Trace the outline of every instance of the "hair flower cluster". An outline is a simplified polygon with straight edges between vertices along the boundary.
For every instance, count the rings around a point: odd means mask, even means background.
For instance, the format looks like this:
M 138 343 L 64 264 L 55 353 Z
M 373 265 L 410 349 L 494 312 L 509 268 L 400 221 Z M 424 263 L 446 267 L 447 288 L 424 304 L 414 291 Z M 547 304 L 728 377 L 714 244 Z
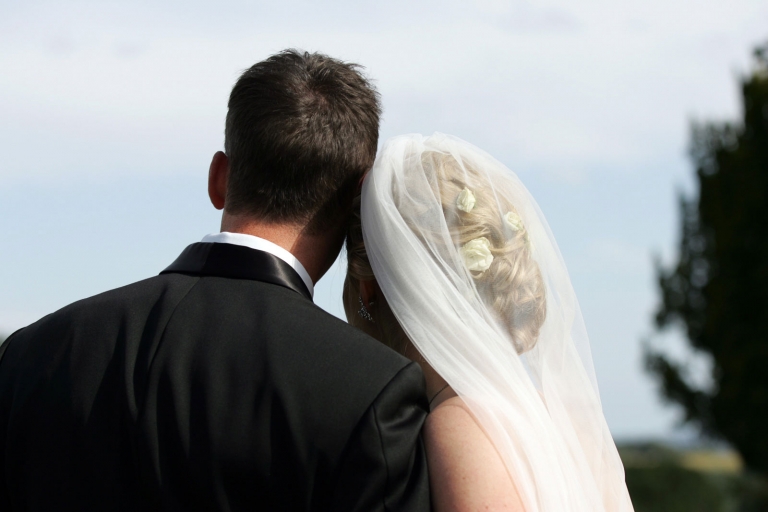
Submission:
M 466 266 L 470 271 L 483 272 L 487 270 L 491 265 L 494 258 L 491 252 L 491 244 L 489 240 L 483 236 L 470 241 L 463 246 L 460 251 L 462 258 Z
M 465 187 L 459 194 L 456 201 L 457 207 L 460 210 L 468 213 L 473 209 L 476 203 L 476 199 L 472 191 Z
M 522 220 L 518 214 L 512 211 L 508 211 L 504 216 L 504 220 L 507 225 L 514 231 L 519 231 L 523 229 L 523 225 Z

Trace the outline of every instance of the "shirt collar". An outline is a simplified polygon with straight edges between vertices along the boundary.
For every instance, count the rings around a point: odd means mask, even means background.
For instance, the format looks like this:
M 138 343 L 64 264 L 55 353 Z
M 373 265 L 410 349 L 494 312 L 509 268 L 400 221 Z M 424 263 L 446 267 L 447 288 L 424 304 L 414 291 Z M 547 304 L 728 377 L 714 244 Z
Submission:
M 262 238 L 247 234 L 241 233 L 222 232 L 207 235 L 200 241 L 204 243 L 225 243 L 243 246 L 253 249 L 269 253 L 282 260 L 294 269 L 298 274 L 306 286 L 311 296 L 314 296 L 314 284 L 305 268 L 299 260 L 290 252 L 274 243 Z

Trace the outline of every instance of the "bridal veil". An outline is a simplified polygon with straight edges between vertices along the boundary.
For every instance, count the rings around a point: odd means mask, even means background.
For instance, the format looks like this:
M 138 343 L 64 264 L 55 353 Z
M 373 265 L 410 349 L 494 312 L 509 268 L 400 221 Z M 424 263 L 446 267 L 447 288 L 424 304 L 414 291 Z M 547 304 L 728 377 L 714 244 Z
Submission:
M 543 214 L 518 177 L 493 157 L 457 138 L 437 133 L 429 137 L 406 135 L 388 140 L 362 187 L 361 216 L 365 247 L 378 284 L 401 327 L 424 358 L 468 405 L 496 448 L 520 494 L 527 512 L 632 511 L 622 465 L 602 412 L 586 330 L 566 267 Z

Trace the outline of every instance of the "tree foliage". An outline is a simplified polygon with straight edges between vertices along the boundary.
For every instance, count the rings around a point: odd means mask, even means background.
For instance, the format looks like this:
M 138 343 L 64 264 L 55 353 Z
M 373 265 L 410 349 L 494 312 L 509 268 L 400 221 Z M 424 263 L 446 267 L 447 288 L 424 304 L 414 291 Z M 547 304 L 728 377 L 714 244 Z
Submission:
M 713 387 L 704 390 L 691 385 L 684 366 L 649 348 L 646 353 L 646 368 L 659 379 L 664 397 L 682 406 L 686 421 L 699 425 L 705 433 L 725 439 L 738 450 L 749 468 L 768 474 L 768 48 L 756 50 L 754 70 L 742 80 L 743 118 L 737 123 L 710 123 L 693 126 L 691 156 L 696 169 L 699 197 L 680 198 L 682 232 L 678 261 L 670 268 L 657 268 L 662 301 L 655 320 L 659 329 L 675 324 L 682 325 L 692 348 L 711 356 Z
M 732 475 L 721 473 L 708 474 L 686 468 L 682 463 L 681 452 L 665 446 L 651 443 L 652 444 L 635 444 L 619 446 L 619 451 L 624 465 L 627 488 L 630 494 L 635 512 L 682 512 L 701 511 L 724 512 L 728 510 L 728 505 L 733 501 L 730 495 Z
M 752 474 L 742 474 L 724 466 L 695 467 L 685 461 L 687 451 L 652 443 L 619 445 L 619 450 L 625 469 L 627 486 L 635 512 L 765 512 L 768 494 L 768 488 L 764 479 Z M 704 457 L 722 458 L 722 452 L 698 448 L 695 452 L 699 461 Z

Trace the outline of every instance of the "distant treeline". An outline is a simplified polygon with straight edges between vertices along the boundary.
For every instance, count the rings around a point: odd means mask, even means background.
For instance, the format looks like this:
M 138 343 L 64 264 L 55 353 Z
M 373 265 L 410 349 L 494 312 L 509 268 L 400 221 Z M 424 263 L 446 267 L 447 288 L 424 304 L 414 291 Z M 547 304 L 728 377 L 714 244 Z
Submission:
M 768 482 L 758 476 L 745 471 L 739 455 L 735 451 L 724 449 L 693 449 L 681 450 L 654 443 L 622 445 L 618 447 L 625 469 L 627 486 L 636 512 L 766 512 L 765 504 L 768 497 Z

